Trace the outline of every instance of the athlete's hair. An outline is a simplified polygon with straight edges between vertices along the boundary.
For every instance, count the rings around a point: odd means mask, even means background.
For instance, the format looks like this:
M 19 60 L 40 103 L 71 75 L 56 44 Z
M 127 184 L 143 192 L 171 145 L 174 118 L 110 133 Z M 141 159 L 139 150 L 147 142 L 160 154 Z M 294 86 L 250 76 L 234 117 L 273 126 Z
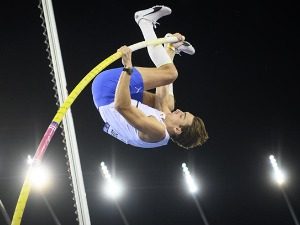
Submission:
M 200 146 L 206 142 L 208 138 L 208 134 L 205 128 L 204 122 L 198 117 L 195 116 L 193 120 L 191 125 L 182 126 L 180 131 L 182 131 L 180 135 L 174 135 L 171 137 L 172 141 L 176 143 L 181 147 L 188 149 L 193 148 L 200 145 Z

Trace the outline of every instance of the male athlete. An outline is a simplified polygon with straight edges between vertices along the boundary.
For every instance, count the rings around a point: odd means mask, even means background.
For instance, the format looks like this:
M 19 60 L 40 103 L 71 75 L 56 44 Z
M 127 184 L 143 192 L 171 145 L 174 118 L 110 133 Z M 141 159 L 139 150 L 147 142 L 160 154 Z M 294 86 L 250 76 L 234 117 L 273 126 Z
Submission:
M 202 145 L 208 138 L 204 123 L 199 117 L 195 116 L 189 112 L 184 112 L 178 109 L 174 111 L 174 104 L 173 83 L 178 76 L 178 72 L 173 62 L 174 55 L 183 52 L 192 55 L 195 51 L 191 44 L 185 41 L 185 37 L 178 32 L 172 35 L 177 37 L 178 42 L 172 44 L 149 46 L 147 48 L 150 57 L 156 67 L 152 68 L 133 66 L 132 61 L 132 52 L 130 48 L 126 46 L 120 47 L 117 51 L 122 53 L 122 63 L 124 67 L 106 70 L 98 74 L 94 80 L 92 86 L 93 99 L 96 107 L 99 111 L 102 118 L 105 123 L 103 130 L 111 135 L 127 144 L 138 147 L 145 148 L 153 148 L 163 146 L 168 144 L 170 139 L 181 147 L 188 149 Z M 158 5 L 148 9 L 139 11 L 135 13 L 135 20 L 141 30 L 146 41 L 157 39 L 154 28 L 156 28 L 157 20 L 168 15 L 172 12 L 170 8 L 165 6 Z M 148 92 L 152 89 L 155 89 L 155 93 Z

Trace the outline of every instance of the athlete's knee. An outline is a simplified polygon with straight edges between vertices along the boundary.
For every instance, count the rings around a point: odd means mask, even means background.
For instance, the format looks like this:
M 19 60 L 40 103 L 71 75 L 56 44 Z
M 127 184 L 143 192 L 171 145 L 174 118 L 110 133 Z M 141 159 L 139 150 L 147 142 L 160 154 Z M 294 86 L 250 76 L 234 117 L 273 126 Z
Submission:
M 174 64 L 172 63 L 168 64 L 166 64 L 161 67 L 162 70 L 166 77 L 168 83 L 172 83 L 176 80 L 178 76 L 178 72 Z

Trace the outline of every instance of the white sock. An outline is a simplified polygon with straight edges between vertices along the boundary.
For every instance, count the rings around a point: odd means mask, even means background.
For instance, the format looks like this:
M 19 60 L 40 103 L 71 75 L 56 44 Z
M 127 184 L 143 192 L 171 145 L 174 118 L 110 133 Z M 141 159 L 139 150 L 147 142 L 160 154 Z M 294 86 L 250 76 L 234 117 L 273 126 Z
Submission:
M 157 68 L 165 64 L 169 63 L 173 63 L 163 46 L 161 44 L 159 45 L 151 46 L 147 46 L 148 53 L 151 59 Z M 151 40 L 157 39 L 157 37 L 154 31 L 153 24 L 150 22 L 144 19 L 141 19 L 139 22 L 139 26 L 146 41 Z

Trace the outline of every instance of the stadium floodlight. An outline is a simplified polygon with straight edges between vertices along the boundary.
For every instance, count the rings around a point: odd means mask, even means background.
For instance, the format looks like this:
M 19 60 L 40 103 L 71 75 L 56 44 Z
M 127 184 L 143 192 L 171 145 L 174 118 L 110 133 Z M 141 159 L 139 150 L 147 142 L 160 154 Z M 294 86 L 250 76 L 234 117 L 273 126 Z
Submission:
M 194 180 L 191 175 L 187 166 L 186 163 L 182 163 L 182 167 L 183 173 L 184 176 L 189 190 L 192 194 L 193 199 L 195 203 L 199 213 L 201 217 L 202 218 L 205 225 L 209 225 L 208 221 L 207 220 L 203 210 L 201 206 L 199 201 L 197 200 L 196 195 L 193 194 L 198 191 L 198 188 L 194 181 Z
M 34 166 L 33 164 L 31 175 L 30 173 L 30 178 L 33 185 L 38 188 L 43 188 L 48 184 L 50 179 L 50 175 L 49 171 L 46 167 L 39 164 L 35 164 Z M 34 162 L 31 156 L 29 155 L 28 154 L 27 163 L 30 164 L 30 165 L 34 163 Z
M 27 162 L 29 165 L 33 164 L 33 159 L 29 154 L 27 158 Z
M 113 198 L 119 197 L 123 191 L 123 188 L 121 184 L 113 179 L 107 167 L 104 162 L 101 162 L 100 165 L 101 172 L 103 176 L 107 181 L 107 182 L 105 186 L 105 193 Z
M 186 182 L 191 193 L 195 193 L 198 189 L 196 184 L 195 184 L 194 180 L 191 175 L 187 166 L 186 163 L 182 163 L 183 174 L 185 178 Z
M 279 185 L 282 185 L 285 181 L 286 180 L 285 177 L 284 173 L 282 171 L 279 167 L 277 162 L 274 156 L 272 155 L 270 155 L 269 158 L 271 163 L 274 170 L 274 178 Z
M 295 223 L 295 225 L 300 225 L 300 224 L 292 206 L 292 205 L 284 189 L 284 186 L 282 185 L 286 180 L 285 176 L 281 170 L 280 170 L 277 162 L 274 156 L 272 155 L 270 155 L 269 158 L 272 165 L 274 169 L 274 177 L 277 182 L 280 186 L 280 188 L 282 192 L 283 196 L 288 208 Z

